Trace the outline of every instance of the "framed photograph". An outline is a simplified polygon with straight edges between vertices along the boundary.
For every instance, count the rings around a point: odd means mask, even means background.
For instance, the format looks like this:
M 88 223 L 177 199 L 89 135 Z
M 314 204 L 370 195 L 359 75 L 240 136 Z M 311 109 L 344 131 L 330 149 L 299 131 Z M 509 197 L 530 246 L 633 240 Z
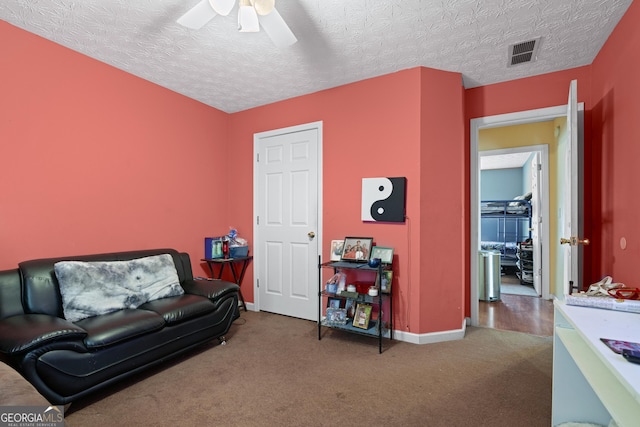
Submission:
M 385 270 L 382 272 L 382 276 L 380 279 L 380 288 L 383 294 L 384 293 L 391 293 L 391 288 L 393 275 L 393 271 L 389 270 Z
M 346 310 L 343 308 L 327 308 L 326 312 L 326 316 L 324 320 L 324 324 L 329 326 L 334 325 L 345 325 L 347 322 Z
M 332 240 L 331 242 L 330 253 L 330 261 L 340 261 L 343 250 L 344 244 L 344 240 Z
M 356 310 L 353 322 L 353 326 L 364 329 L 368 329 L 369 323 L 371 316 L 372 306 L 367 304 L 357 304 Z
M 373 240 L 371 237 L 346 237 L 344 240 L 343 250 L 341 256 L 341 260 L 355 262 L 368 262 L 370 257 Z
M 371 251 L 370 259 L 380 258 L 383 264 L 391 264 L 393 260 L 393 248 L 390 247 L 374 246 Z
M 355 316 L 356 304 L 356 299 L 352 298 L 347 298 L 345 302 L 345 306 L 346 314 L 348 318 L 352 318 Z
M 333 298 L 329 297 L 327 303 L 327 307 L 336 309 L 340 308 L 342 299 L 338 298 Z

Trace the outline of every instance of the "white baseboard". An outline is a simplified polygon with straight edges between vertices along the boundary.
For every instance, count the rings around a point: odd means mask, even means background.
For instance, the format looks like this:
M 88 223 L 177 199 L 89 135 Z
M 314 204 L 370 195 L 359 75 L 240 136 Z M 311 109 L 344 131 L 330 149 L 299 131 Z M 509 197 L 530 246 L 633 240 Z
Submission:
M 463 320 L 461 329 L 456 330 L 442 331 L 422 334 L 418 334 L 396 330 L 393 331 L 393 339 L 414 344 L 426 344 L 449 341 L 453 341 L 463 339 L 465 335 L 467 319 Z M 257 311 L 254 303 L 247 303 L 247 311 Z M 241 306 L 240 310 L 244 310 Z
M 418 334 L 407 332 L 394 330 L 393 336 L 395 341 L 397 340 L 415 344 L 429 344 L 439 342 L 459 340 L 464 338 L 466 329 L 466 320 L 463 320 L 461 329 L 456 330 L 442 331 L 422 334 Z

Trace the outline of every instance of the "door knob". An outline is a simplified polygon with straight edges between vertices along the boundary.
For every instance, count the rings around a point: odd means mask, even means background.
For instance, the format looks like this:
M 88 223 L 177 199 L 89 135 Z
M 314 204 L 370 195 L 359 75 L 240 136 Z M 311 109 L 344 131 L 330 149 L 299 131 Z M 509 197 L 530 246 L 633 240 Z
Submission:
M 312 239 L 315 237 L 315 233 L 312 231 L 311 230 L 308 234 L 308 236 L 311 240 Z
M 585 245 L 589 245 L 591 240 L 587 239 L 580 239 L 574 236 L 573 236 L 569 238 L 561 238 L 560 240 L 560 244 L 568 244 L 571 246 L 576 246 L 579 244 Z

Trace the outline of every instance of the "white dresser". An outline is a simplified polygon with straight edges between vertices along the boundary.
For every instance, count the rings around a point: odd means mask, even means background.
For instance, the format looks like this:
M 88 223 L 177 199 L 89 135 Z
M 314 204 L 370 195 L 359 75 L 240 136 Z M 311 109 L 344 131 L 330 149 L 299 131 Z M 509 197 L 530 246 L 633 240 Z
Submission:
M 554 321 L 553 382 L 552 409 L 552 425 L 573 421 L 596 423 L 607 426 L 612 418 L 621 427 L 640 427 L 640 364 L 629 363 L 621 355 L 614 353 L 599 338 L 608 338 L 636 342 L 640 342 L 640 314 L 567 305 L 556 299 Z

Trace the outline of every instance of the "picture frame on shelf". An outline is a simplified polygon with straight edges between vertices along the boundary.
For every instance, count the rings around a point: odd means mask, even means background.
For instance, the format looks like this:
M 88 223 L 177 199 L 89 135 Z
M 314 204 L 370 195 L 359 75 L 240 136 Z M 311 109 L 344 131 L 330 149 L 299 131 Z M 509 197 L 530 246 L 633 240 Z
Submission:
M 330 261 L 340 261 L 343 251 L 344 244 L 344 240 L 333 240 L 331 241 L 330 252 Z
M 356 304 L 356 299 L 354 298 L 346 298 L 344 307 L 346 311 L 347 318 L 352 318 L 355 316 Z
M 343 308 L 327 308 L 326 312 L 326 316 L 324 320 L 324 324 L 331 326 L 332 325 L 345 325 L 347 322 L 346 310 Z
M 358 304 L 355 313 L 353 322 L 353 326 L 358 328 L 365 329 L 369 329 L 369 323 L 371 316 L 372 306 L 368 304 Z
M 333 308 L 338 309 L 336 308 L 341 308 L 341 303 L 342 299 L 329 297 L 327 301 L 327 307 L 329 308 Z
M 393 260 L 394 249 L 391 247 L 374 246 L 371 251 L 371 259 L 379 258 L 382 264 L 391 264 Z
M 342 254 L 340 259 L 343 261 L 356 262 L 361 262 L 366 263 L 370 258 L 373 239 L 372 237 L 345 237 Z
M 381 277 L 380 278 L 380 284 L 379 282 L 381 292 L 387 294 L 391 293 L 392 282 L 393 276 L 393 271 L 391 270 L 384 270 Z

